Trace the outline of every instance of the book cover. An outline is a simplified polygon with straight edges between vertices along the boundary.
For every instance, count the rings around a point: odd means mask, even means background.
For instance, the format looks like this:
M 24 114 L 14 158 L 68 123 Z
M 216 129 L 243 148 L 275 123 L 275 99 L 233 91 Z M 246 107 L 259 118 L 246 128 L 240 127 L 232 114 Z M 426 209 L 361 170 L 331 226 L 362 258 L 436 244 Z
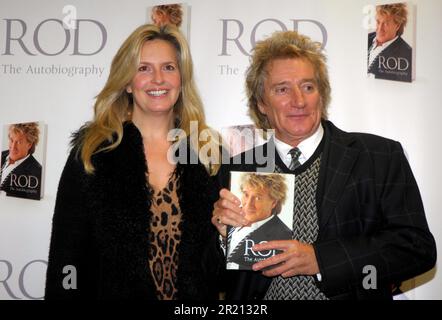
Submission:
M 8 124 L 3 126 L 3 134 L 0 167 L 0 193 L 9 196 L 35 200 L 39 200 L 43 197 L 44 191 L 44 176 L 46 145 L 46 125 L 42 122 L 27 122 L 23 123 Z
M 183 34 L 186 38 L 189 43 L 190 41 L 190 6 L 185 3 L 171 3 L 167 4 L 163 4 L 148 7 L 147 12 L 147 18 L 146 22 L 150 24 L 155 24 L 159 26 L 162 26 L 166 24 L 172 24 L 178 27 Z
M 246 218 L 251 222 L 250 225 L 239 228 L 230 227 L 227 231 L 227 242 L 226 253 L 227 269 L 238 270 L 252 270 L 253 264 L 279 253 L 277 250 L 262 251 L 258 252 L 251 249 L 256 244 L 274 240 L 283 240 L 292 239 L 294 195 L 295 180 L 295 176 L 291 174 L 253 172 L 242 172 L 232 171 L 230 177 L 230 190 L 234 194 L 241 200 L 241 205 Z
M 382 79 L 405 82 L 412 82 L 415 77 L 415 14 L 414 6 L 409 2 L 396 3 L 377 5 L 368 5 L 363 9 L 366 14 L 365 25 L 368 31 L 367 72 L 369 76 L 378 79 Z

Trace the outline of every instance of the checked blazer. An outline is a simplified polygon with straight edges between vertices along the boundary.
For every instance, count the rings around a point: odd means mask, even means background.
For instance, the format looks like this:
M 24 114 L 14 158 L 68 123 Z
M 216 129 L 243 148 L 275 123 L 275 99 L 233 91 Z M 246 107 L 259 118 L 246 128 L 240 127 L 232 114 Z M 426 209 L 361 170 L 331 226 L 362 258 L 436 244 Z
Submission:
M 313 245 L 322 277 L 321 282 L 317 281 L 317 285 L 330 299 L 392 299 L 391 286 L 430 270 L 436 263 L 436 248 L 434 239 L 428 227 L 419 190 L 400 143 L 374 135 L 362 133 L 348 133 L 338 129 L 331 121 L 323 121 L 324 132 L 322 156 L 316 198 L 318 214 L 319 233 L 316 241 Z M 227 271 L 226 299 L 262 299 L 271 280 L 256 272 L 248 271 Z M 246 153 L 267 154 L 268 143 L 236 156 L 242 158 L 222 166 L 219 176 L 221 185 L 228 186 L 229 171 L 255 171 L 259 166 L 256 161 L 245 165 Z M 373 266 L 376 271 L 376 289 L 366 289 L 363 285 L 366 275 L 365 266 Z M 274 152 L 276 158 L 269 161 L 279 161 L 277 152 Z

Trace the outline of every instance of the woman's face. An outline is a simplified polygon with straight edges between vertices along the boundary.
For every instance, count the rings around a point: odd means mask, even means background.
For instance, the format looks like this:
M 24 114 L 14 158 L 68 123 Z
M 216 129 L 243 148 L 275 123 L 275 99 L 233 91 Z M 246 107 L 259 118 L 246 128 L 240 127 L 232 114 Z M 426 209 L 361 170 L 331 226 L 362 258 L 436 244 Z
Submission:
M 144 115 L 154 115 L 169 114 L 173 113 L 173 108 L 179 97 L 181 90 L 181 79 L 176 50 L 174 46 L 165 40 L 156 39 L 146 42 L 142 47 L 140 60 L 137 72 L 126 90 L 132 94 L 134 103 L 133 120 Z

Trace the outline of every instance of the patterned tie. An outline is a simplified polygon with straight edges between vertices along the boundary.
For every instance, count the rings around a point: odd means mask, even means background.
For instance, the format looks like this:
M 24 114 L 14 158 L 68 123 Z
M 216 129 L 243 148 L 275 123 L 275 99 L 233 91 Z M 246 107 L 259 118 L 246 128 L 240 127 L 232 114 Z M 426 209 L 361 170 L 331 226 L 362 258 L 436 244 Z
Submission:
M 227 238 L 227 243 L 231 244 L 230 243 L 232 236 L 233 232 L 237 229 L 236 228 L 232 226 L 230 227 L 229 228 Z
M 230 252 L 233 253 L 231 249 L 230 250 L 232 235 L 236 229 L 236 228 L 232 226 L 228 228 L 227 241 L 227 247 Z
M 289 153 L 290 154 L 292 159 L 290 165 L 289 164 L 289 169 L 292 171 L 301 165 L 301 164 L 299 161 L 299 157 L 301 154 L 301 150 L 300 152 L 299 148 L 295 147 L 290 150 Z

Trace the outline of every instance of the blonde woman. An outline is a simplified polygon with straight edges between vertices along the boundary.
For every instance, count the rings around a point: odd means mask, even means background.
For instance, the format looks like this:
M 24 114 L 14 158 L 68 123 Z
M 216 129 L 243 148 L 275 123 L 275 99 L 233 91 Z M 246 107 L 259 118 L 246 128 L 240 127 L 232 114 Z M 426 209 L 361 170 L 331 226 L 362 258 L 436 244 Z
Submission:
M 55 209 L 46 284 L 46 299 L 68 298 L 121 299 L 135 298 L 148 299 L 176 299 L 199 300 L 217 298 L 216 282 L 220 258 L 215 230 L 209 222 L 217 190 L 212 177 L 220 166 L 208 158 L 198 154 L 198 150 L 217 141 L 188 144 L 192 121 L 198 124 L 198 133 L 208 129 L 205 123 L 202 106 L 193 81 L 191 57 L 187 43 L 180 32 L 173 26 L 159 27 L 152 25 L 144 25 L 135 30 L 123 44 L 114 58 L 107 83 L 96 99 L 94 120 L 83 127 L 74 137 L 73 148 L 61 177 Z M 178 162 L 169 160 L 172 143 L 184 144 L 187 154 Z M 181 140 L 170 141 L 169 132 L 176 127 L 185 132 Z M 70 266 L 74 276 L 66 280 L 66 266 Z

